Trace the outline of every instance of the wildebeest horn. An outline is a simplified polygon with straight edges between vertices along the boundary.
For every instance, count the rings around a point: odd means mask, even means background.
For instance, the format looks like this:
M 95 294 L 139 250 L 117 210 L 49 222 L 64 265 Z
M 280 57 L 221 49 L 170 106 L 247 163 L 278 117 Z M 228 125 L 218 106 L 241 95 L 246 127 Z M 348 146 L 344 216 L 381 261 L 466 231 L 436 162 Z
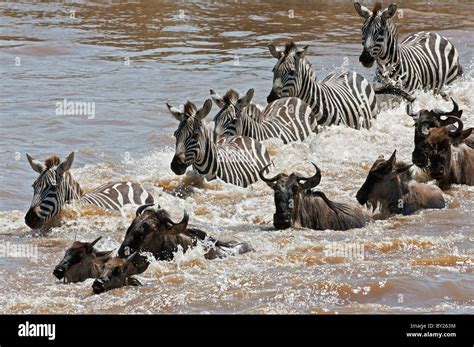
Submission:
M 91 245 L 89 246 L 93 247 L 102 237 L 103 236 L 100 236 L 89 244 Z
M 170 233 L 175 235 L 183 233 L 186 229 L 188 224 L 189 219 L 189 215 L 185 209 L 184 211 L 184 215 L 181 221 L 182 222 L 176 223 L 172 222 L 171 219 L 167 218 L 164 218 L 164 221 L 169 223 L 172 224 L 173 227 L 171 228 Z
M 461 133 L 463 129 L 463 123 L 459 118 L 451 116 L 450 116 L 446 118 L 448 119 L 447 120 L 454 118 L 455 121 L 452 123 L 458 123 L 458 124 L 457 128 L 453 131 L 450 131 L 449 133 L 450 137 L 454 137 L 452 138 L 458 137 Z
M 302 184 L 300 184 L 300 188 L 303 189 L 310 189 L 317 186 L 320 183 L 321 179 L 321 171 L 316 164 L 312 163 L 316 170 L 316 172 L 313 176 L 309 177 L 305 177 L 298 173 L 295 174 L 299 182 L 300 181 L 306 181 Z
M 282 173 L 281 173 L 277 175 L 272 178 L 267 178 L 264 176 L 264 172 L 269 166 L 273 164 L 274 163 L 269 163 L 269 164 L 262 168 L 259 172 L 259 176 L 261 180 L 268 183 L 272 183 L 276 181 L 282 177 Z
M 451 100 L 453 104 L 453 109 L 449 112 L 443 114 L 445 115 L 452 115 L 456 114 L 459 110 L 458 104 L 455 102 L 453 98 L 451 98 Z
M 136 211 L 136 217 L 137 217 L 147 208 L 154 205 L 154 203 L 148 203 L 150 204 L 145 204 L 138 207 Z

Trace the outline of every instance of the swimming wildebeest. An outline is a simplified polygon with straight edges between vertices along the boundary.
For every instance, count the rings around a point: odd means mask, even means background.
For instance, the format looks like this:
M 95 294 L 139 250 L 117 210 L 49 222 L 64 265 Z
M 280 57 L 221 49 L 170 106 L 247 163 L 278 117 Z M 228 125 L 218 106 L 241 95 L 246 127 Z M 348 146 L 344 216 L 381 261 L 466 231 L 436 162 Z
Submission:
M 285 229 L 294 226 L 306 227 L 318 230 L 332 229 L 333 230 L 344 230 L 364 227 L 368 221 L 368 217 L 365 212 L 356 206 L 347 204 L 334 202 L 328 199 L 324 193 L 320 191 L 312 191 L 311 189 L 319 185 L 321 178 L 321 170 L 313 163 L 317 173 L 310 177 L 306 177 L 299 173 L 293 173 L 289 175 L 281 173 L 271 178 L 264 177 L 264 168 L 259 172 L 260 177 L 268 186 L 274 190 L 274 199 L 276 208 L 276 212 L 273 217 L 275 229 Z
M 104 265 L 110 258 L 112 251 L 98 251 L 93 247 L 101 238 L 100 236 L 91 243 L 76 241 L 66 251 L 65 255 L 58 265 L 54 269 L 53 273 L 59 280 L 64 279 L 64 283 L 72 283 L 81 282 L 89 278 L 95 278 L 102 272 Z
M 463 111 L 459 109 L 458 105 L 452 98 L 453 108 L 451 111 L 445 111 L 436 109 L 432 110 L 422 109 L 417 112 L 413 112 L 411 103 L 407 104 L 407 114 L 414 119 L 415 123 L 414 143 L 415 147 L 412 153 L 412 161 L 418 168 L 427 168 L 428 164 L 426 140 L 431 128 L 435 128 L 446 127 L 450 130 L 454 130 L 457 128 L 452 124 L 457 122 L 456 118 L 461 118 Z M 464 142 L 469 146 L 474 148 L 474 135 L 470 135 Z
M 437 186 L 423 183 L 416 182 L 411 176 L 409 169 L 414 164 L 407 164 L 396 161 L 396 149 L 388 160 L 381 158 L 377 159 L 372 166 L 364 183 L 357 193 L 356 197 L 359 203 L 363 205 L 370 203 L 375 211 L 379 203 L 382 215 L 400 214 L 409 215 L 421 209 L 436 208 L 440 209 L 445 207 L 445 203 L 442 192 Z
M 204 247 L 207 251 L 205 255 L 206 259 L 222 258 L 226 256 L 245 253 L 252 250 L 251 246 L 244 242 L 240 243 L 235 241 L 223 242 L 208 236 L 204 231 L 194 228 L 188 228 L 189 215 L 185 212 L 182 220 L 177 223 L 172 221 L 167 211 L 150 203 L 137 208 L 136 217 L 132 222 L 127 231 L 123 242 L 118 251 L 118 257 L 123 258 L 137 253 L 133 261 L 129 260 L 112 259 L 105 265 L 106 269 L 93 284 L 94 293 L 98 293 L 129 284 L 130 276 L 145 271 L 149 263 L 145 256 L 137 254 L 140 252 L 151 252 L 157 260 L 171 261 L 180 247 L 184 252 L 202 242 Z M 135 278 L 132 283 L 139 283 Z
M 474 185 L 474 148 L 471 147 L 464 141 L 472 135 L 473 127 L 463 131 L 463 123 L 460 119 L 456 118 L 457 128 L 451 130 L 446 127 L 435 128 L 429 129 L 425 142 L 428 163 L 427 170 L 430 176 L 437 181 L 440 188 L 447 189 L 452 184 L 461 184 Z

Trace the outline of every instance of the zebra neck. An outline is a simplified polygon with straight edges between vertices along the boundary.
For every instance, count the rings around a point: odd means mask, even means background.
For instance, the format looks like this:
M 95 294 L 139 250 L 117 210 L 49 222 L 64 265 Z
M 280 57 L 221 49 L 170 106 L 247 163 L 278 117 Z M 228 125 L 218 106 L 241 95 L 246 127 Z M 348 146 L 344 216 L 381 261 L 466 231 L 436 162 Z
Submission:
M 378 70 L 382 75 L 390 78 L 398 75 L 401 67 L 400 62 L 400 47 L 398 41 L 398 31 L 397 29 L 391 20 L 387 20 L 387 26 L 384 41 L 383 50 L 381 55 L 377 59 Z
M 313 110 L 319 110 L 320 104 L 320 98 L 316 96 L 319 95 L 319 86 L 316 80 L 316 75 L 310 63 L 305 59 L 300 63 L 301 72 L 297 75 L 301 78 L 297 78 L 296 83 L 297 92 L 295 96 L 305 101 L 310 105 L 311 105 Z
M 73 179 L 71 174 L 68 171 L 64 178 L 63 183 L 63 188 L 65 200 L 67 202 L 75 200 L 79 200 L 83 195 L 83 192 L 78 182 Z
M 217 146 L 209 134 L 205 133 L 203 139 L 198 144 L 198 151 L 193 166 L 194 169 L 201 174 L 208 175 L 214 175 L 217 171 Z

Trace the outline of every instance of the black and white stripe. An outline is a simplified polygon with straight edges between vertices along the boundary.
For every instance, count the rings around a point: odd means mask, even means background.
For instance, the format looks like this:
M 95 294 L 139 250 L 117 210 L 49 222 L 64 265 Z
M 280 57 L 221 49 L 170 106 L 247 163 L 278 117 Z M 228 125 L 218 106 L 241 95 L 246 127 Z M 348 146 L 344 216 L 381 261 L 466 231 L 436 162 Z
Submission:
M 211 95 L 213 99 L 221 109 L 214 118 L 216 133 L 221 133 L 232 136 L 248 136 L 260 141 L 272 138 L 280 138 L 285 144 L 296 141 L 302 141 L 311 134 L 312 130 L 315 126 L 311 108 L 301 99 L 292 97 L 279 99 L 269 104 L 259 115 L 255 115 L 253 111 L 249 109 L 254 93 L 253 89 L 248 90 L 244 96 L 240 97 L 236 90 L 230 89 L 222 98 L 215 93 Z
M 65 205 L 71 203 L 84 204 L 91 204 L 105 209 L 114 210 L 119 210 L 124 206 L 128 204 L 141 205 L 147 203 L 153 203 L 154 199 L 152 195 L 148 192 L 139 184 L 125 181 L 108 183 L 101 186 L 86 194 L 84 194 L 78 182 L 74 180 L 69 170 L 74 159 L 74 152 L 72 152 L 62 163 L 56 155 L 47 159 L 44 165 L 29 155 L 27 154 L 28 161 L 34 170 L 40 174 L 33 184 L 34 193 L 31 205 L 28 214 L 34 213 L 39 220 L 44 223 L 54 217 L 63 209 Z
M 307 103 L 311 108 L 318 125 L 326 126 L 343 124 L 356 129 L 371 127 L 372 120 L 375 116 L 377 110 L 375 93 L 373 88 L 365 78 L 355 72 L 346 72 L 330 75 L 320 82 L 316 82 L 316 76 L 310 64 L 305 57 L 307 47 L 300 49 L 292 42 L 285 46 L 284 52 L 277 49 L 272 45 L 269 46 L 270 52 L 278 60 L 273 70 L 273 85 L 272 90 L 267 99 L 269 103 L 281 97 L 298 97 Z
M 251 138 L 241 136 L 229 137 L 221 136 L 216 138 L 211 130 L 205 126 L 204 119 L 212 108 L 212 103 L 209 98 L 199 110 L 193 103 L 188 101 L 184 106 L 183 110 L 167 105 L 170 111 L 180 123 L 174 135 L 176 139 L 176 152 L 170 167 L 177 174 L 183 174 L 190 165 L 199 173 L 206 176 L 208 180 L 219 178 L 225 182 L 240 186 L 246 187 L 259 179 L 258 172 L 270 163 L 270 158 L 264 145 Z
M 448 39 L 436 33 L 430 32 L 421 32 L 407 36 L 400 44 L 398 40 L 398 31 L 391 19 L 395 14 L 397 10 L 396 4 L 392 4 L 382 12 L 380 3 L 376 4 L 373 12 L 356 2 L 354 5 L 359 15 L 366 19 L 362 29 L 362 37 L 363 51 L 359 59 L 365 67 L 370 67 L 375 60 L 377 64 L 376 81 L 382 85 L 395 84 L 407 92 L 418 90 L 430 90 L 435 94 L 442 93 L 442 88 L 462 75 L 462 68 L 459 63 L 459 55 L 457 50 Z

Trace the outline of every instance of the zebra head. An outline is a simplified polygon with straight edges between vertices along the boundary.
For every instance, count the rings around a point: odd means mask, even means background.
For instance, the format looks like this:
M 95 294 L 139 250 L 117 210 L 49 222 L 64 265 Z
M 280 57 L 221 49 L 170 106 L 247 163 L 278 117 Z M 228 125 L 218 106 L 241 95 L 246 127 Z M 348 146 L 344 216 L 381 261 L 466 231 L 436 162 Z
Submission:
M 206 129 L 202 122 L 212 108 L 212 102 L 209 98 L 199 110 L 192 102 L 188 101 L 184 106 L 182 111 L 178 108 L 172 106 L 167 103 L 167 106 L 171 114 L 180 122 L 178 128 L 175 132 L 176 144 L 175 154 L 171 163 L 171 168 L 174 173 L 178 175 L 184 174 L 188 166 L 192 165 L 195 161 L 206 137 Z
M 31 205 L 25 217 L 25 222 L 31 229 L 39 228 L 43 226 L 61 211 L 64 205 L 67 201 L 80 196 L 81 192 L 78 184 L 73 181 L 71 176 L 68 171 L 73 163 L 74 157 L 74 151 L 61 162 L 59 157 L 55 156 L 51 156 L 46 160 L 44 165 L 28 154 L 26 154 L 28 161 L 33 169 L 40 174 L 33 184 L 34 193 Z M 76 183 L 73 187 L 71 183 Z
M 388 20 L 394 16 L 397 10 L 397 4 L 390 4 L 388 8 L 382 11 L 382 6 L 378 1 L 375 5 L 373 11 L 371 11 L 367 8 L 363 6 L 358 2 L 354 2 L 355 9 L 360 16 L 366 20 L 362 27 L 362 40 L 363 50 L 359 58 L 359 60 L 364 67 L 370 68 L 378 57 L 384 54 L 386 47 L 385 48 L 387 33 L 389 30 L 388 25 L 389 21 Z
M 251 102 L 254 95 L 254 89 L 249 89 L 244 96 L 239 98 L 239 94 L 234 89 L 229 89 L 223 97 L 219 96 L 214 90 L 210 90 L 211 97 L 220 110 L 214 118 L 215 125 L 214 130 L 215 139 L 222 135 L 231 136 L 236 136 L 236 122 L 242 113 L 247 111 L 247 108 Z
M 302 68 L 306 63 L 305 56 L 308 46 L 306 46 L 302 49 L 298 49 L 295 43 L 291 42 L 285 45 L 284 51 L 279 50 L 273 45 L 268 45 L 271 55 L 278 60 L 273 69 L 273 82 L 272 89 L 267 98 L 267 102 L 270 103 L 282 97 L 293 97 L 298 95 L 299 89 L 301 86 L 299 72 L 303 70 Z

